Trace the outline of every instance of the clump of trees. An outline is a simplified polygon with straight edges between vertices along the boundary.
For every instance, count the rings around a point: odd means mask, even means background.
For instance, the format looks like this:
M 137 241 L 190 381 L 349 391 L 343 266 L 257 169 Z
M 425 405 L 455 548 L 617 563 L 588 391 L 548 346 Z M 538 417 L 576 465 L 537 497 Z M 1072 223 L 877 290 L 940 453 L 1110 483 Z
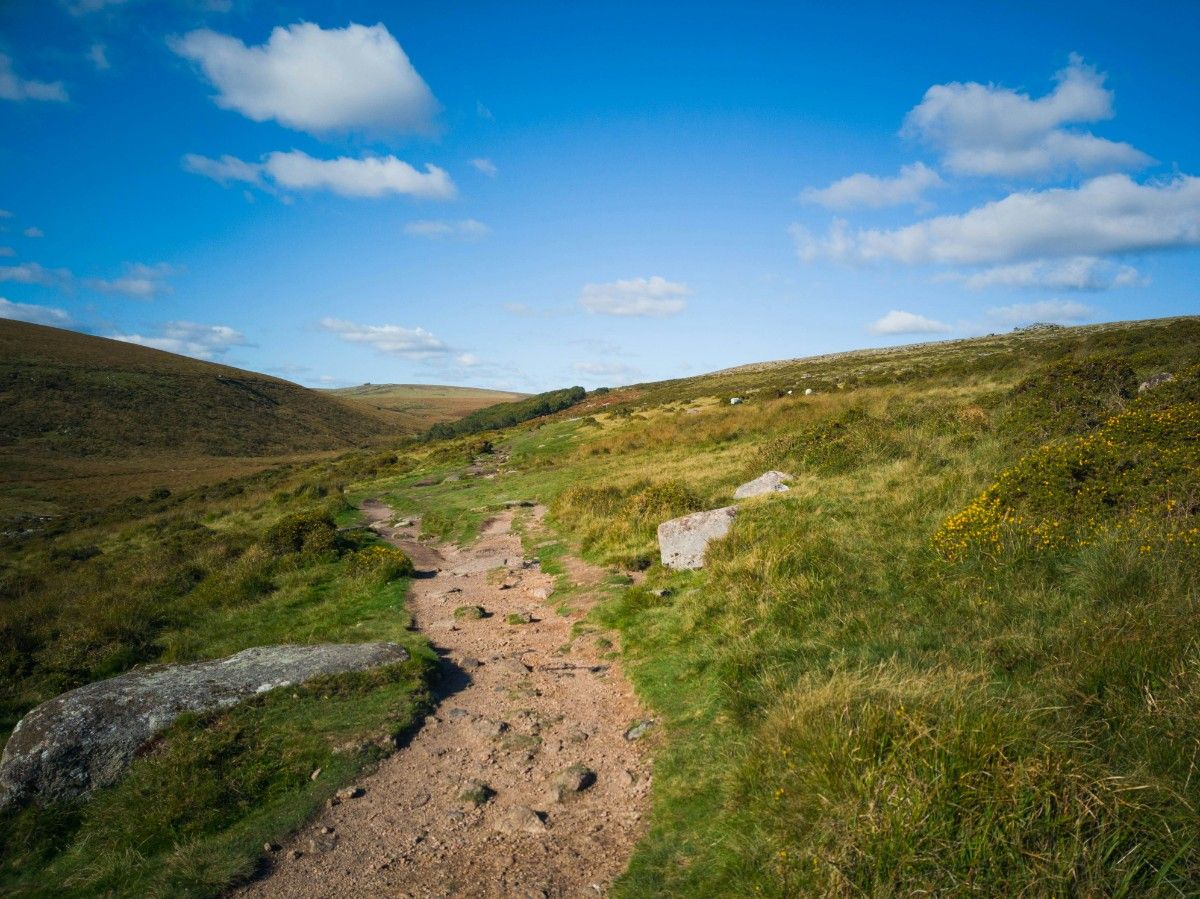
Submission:
M 434 439 L 445 439 L 508 427 L 539 417 L 557 412 L 575 405 L 585 398 L 586 392 L 583 387 L 575 386 L 569 388 L 543 393 L 518 401 L 501 403 L 475 411 L 457 421 L 440 423 L 433 426 L 427 434 Z

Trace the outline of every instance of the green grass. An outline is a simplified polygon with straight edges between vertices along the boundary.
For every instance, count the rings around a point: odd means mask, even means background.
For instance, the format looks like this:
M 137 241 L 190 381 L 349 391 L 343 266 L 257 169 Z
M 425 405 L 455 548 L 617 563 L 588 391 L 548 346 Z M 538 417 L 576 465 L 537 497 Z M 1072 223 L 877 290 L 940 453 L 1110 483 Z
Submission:
M 1200 790 L 1193 766 L 1200 753 L 1200 635 L 1196 547 L 1154 529 L 1132 541 L 1118 529 L 1055 545 L 1006 544 L 1001 552 L 948 558 L 933 537 L 1008 468 L 1024 471 L 1019 502 L 1083 525 L 1102 508 L 1114 524 L 1141 506 L 1161 510 L 1195 474 L 1188 460 L 1200 435 L 1177 395 L 1187 381 L 1135 402 L 1129 385 L 1160 370 L 1181 371 L 1200 360 L 1195 319 L 1087 329 L 1055 329 L 974 341 L 767 366 L 618 391 L 582 404 L 594 423 L 556 421 L 491 437 L 517 473 L 416 489 L 422 466 L 385 488 L 445 534 L 467 538 L 502 499 L 530 495 L 550 504 L 553 527 L 594 562 L 648 572 L 642 586 L 612 583 L 584 631 L 617 630 L 636 689 L 665 726 L 656 765 L 652 822 L 616 892 L 625 896 L 959 895 L 1172 895 L 1200 892 Z M 795 474 L 790 493 L 748 502 L 701 572 L 668 572 L 656 564 L 655 525 L 665 517 L 729 502 L 734 486 L 770 467 Z M 1046 442 L 1053 458 L 1068 461 L 1093 434 L 1121 443 L 1095 465 L 1152 459 L 1125 486 L 1130 502 L 1090 504 L 1064 487 L 1076 478 L 1059 464 L 1055 490 L 1035 496 L 1022 460 Z M 1111 413 L 1174 407 L 1169 423 L 1105 425 Z M 748 398 L 741 407 L 708 401 L 731 393 Z

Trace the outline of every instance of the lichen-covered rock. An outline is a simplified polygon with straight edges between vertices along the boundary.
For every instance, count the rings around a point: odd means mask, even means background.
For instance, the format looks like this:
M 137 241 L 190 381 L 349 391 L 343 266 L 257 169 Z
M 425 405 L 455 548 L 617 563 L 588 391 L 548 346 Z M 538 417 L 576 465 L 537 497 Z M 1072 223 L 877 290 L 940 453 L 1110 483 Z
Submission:
M 783 472 L 771 470 L 750 481 L 739 486 L 734 494 L 734 499 L 743 499 L 770 493 L 786 492 L 790 489 L 785 482 L 791 479 L 791 476 Z
M 709 541 L 727 536 L 737 511 L 733 506 L 699 512 L 664 522 L 659 525 L 657 532 L 662 564 L 670 568 L 683 569 L 695 569 L 703 567 L 705 554 Z
M 394 643 L 364 643 L 356 644 L 288 645 L 252 648 L 220 660 L 189 664 L 144 667 L 72 690 L 35 707 L 17 724 L 0 758 L 0 808 L 13 803 L 61 801 L 78 797 L 89 791 L 118 781 L 139 749 L 183 714 L 227 708 L 255 695 L 301 683 L 318 676 L 365 670 L 406 661 L 410 654 Z

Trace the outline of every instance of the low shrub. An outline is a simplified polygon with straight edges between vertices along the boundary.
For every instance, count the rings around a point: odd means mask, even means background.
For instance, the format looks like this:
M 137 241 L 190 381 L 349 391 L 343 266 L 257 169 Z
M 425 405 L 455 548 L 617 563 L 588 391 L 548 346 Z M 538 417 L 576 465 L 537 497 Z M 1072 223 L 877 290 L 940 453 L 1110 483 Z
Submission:
M 268 529 L 262 540 L 264 546 L 276 557 L 296 553 L 322 553 L 333 549 L 336 527 L 332 514 L 322 510 L 306 510 L 286 515 Z
M 374 544 L 352 553 L 347 562 L 346 571 L 349 576 L 359 580 L 382 584 L 404 577 L 412 577 L 416 571 L 410 557 L 399 548 L 381 544 Z

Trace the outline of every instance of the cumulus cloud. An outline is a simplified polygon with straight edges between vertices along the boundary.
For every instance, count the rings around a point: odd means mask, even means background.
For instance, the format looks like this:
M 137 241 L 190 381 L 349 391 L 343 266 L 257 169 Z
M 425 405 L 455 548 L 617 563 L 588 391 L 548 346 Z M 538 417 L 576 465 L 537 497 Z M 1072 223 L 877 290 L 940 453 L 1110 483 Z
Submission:
M 891 310 L 885 315 L 868 326 L 868 330 L 872 333 L 880 335 L 893 335 L 947 333 L 952 330 L 948 324 L 917 314 L 900 310 Z
M 261 163 L 250 163 L 228 155 L 216 160 L 190 153 L 182 159 L 185 170 L 205 176 L 224 184 L 235 181 L 261 185 L 266 177 L 275 187 L 296 190 L 327 190 L 342 196 L 357 198 L 379 198 L 390 194 L 405 195 L 426 199 L 450 199 L 456 195 L 456 188 L 447 171 L 427 163 L 423 172 L 391 155 L 381 157 L 317 159 L 301 151 L 269 153 Z
M 1087 131 L 1071 130 L 1064 126 L 1107 120 L 1113 117 L 1113 94 L 1104 87 L 1105 76 L 1073 54 L 1067 67 L 1055 74 L 1056 86 L 1052 92 L 1039 98 L 991 84 L 953 82 L 929 87 L 921 103 L 908 113 L 901 134 L 918 138 L 942 153 L 945 167 L 956 173 L 1006 177 L 1039 175 L 1071 169 L 1088 171 L 1137 169 L 1153 161 L 1149 156 L 1126 143 L 1102 139 Z
M 83 283 L 87 287 L 104 293 L 118 293 L 142 299 L 151 299 L 161 293 L 168 292 L 172 289 L 166 282 L 167 278 L 177 273 L 177 269 L 166 263 L 151 265 L 139 263 L 126 264 L 124 273 L 119 277 L 109 280 L 97 278 L 86 279 Z
M 71 286 L 74 278 L 68 269 L 47 269 L 34 261 L 13 266 L 0 267 L 0 282 L 12 282 L 66 288 Z
M 186 154 L 182 159 L 183 168 L 189 172 L 202 175 L 222 184 L 233 182 L 245 182 L 258 185 L 262 183 L 262 164 L 247 162 L 230 155 L 224 155 L 217 159 L 210 158 L 195 154 Z
M 218 359 L 224 356 L 231 347 L 248 345 L 244 335 L 231 327 L 223 325 L 209 325 L 186 321 L 174 321 L 167 323 L 150 335 L 114 333 L 107 336 L 112 339 L 206 360 Z
M 424 220 L 409 222 L 404 227 L 405 233 L 409 235 L 432 238 L 457 237 L 467 238 L 480 237 L 490 233 L 490 228 L 484 223 L 474 219 L 466 219 L 457 221 L 433 220 Z
M 400 132 L 430 132 L 440 105 L 397 41 L 382 23 L 369 27 L 353 24 L 341 29 L 323 29 L 310 22 L 275 28 L 264 45 L 248 46 L 236 38 L 202 28 L 170 41 L 171 49 L 197 64 L 218 92 L 214 99 L 219 107 L 236 110 L 254 121 L 274 120 L 293 129 L 312 132 L 364 129 Z
M 663 317 L 678 314 L 686 308 L 686 297 L 692 293 L 687 284 L 667 281 L 659 275 L 648 278 L 633 278 L 604 283 L 584 285 L 578 301 L 588 312 L 619 316 L 644 316 Z
M 1140 285 L 1148 283 L 1133 266 L 1120 264 L 1093 256 L 1079 256 L 1061 260 L 1038 260 L 988 268 L 974 273 L 951 272 L 940 276 L 938 280 L 959 281 L 973 291 L 992 287 L 1045 288 L 1060 290 L 1099 291 L 1114 288 Z
M 68 100 L 68 95 L 61 81 L 47 82 L 21 78 L 14 71 L 12 58 L 0 52 L 0 99 L 21 102 L 26 100 L 64 102 Z
M 498 173 L 498 168 L 490 159 L 484 158 L 476 158 L 469 161 L 476 170 L 489 177 L 495 177 Z
M 944 182 L 936 172 L 919 162 L 901 168 L 899 174 L 893 177 L 879 177 L 863 173 L 855 174 L 839 180 L 824 188 L 808 188 L 799 196 L 802 201 L 818 204 L 830 209 L 842 210 L 859 207 L 877 208 L 920 203 L 926 190 L 942 186 Z
M 364 325 L 332 318 L 325 318 L 319 323 L 322 328 L 335 334 L 344 341 L 370 346 L 380 352 L 414 361 L 427 361 L 446 358 L 456 353 L 451 347 L 422 327 L 408 328 L 395 325 Z
M 10 319 L 38 324 L 63 327 L 71 323 L 71 316 L 64 310 L 57 308 L 16 302 L 0 297 L 0 319 Z
M 1086 320 L 1093 315 L 1093 310 L 1079 302 L 1058 300 L 1048 300 L 1039 302 L 1011 305 L 989 309 L 987 315 L 993 321 L 1001 325 L 1015 326 L 1039 322 L 1046 322 L 1062 324 L 1076 324 Z
M 817 237 L 797 225 L 791 230 L 799 253 L 806 261 L 824 257 L 856 264 L 887 260 L 910 264 L 932 263 L 978 265 L 998 264 L 1030 259 L 1088 256 L 1200 246 L 1200 178 L 1180 174 L 1167 181 L 1139 184 L 1123 173 L 1096 177 L 1077 188 L 1062 188 L 1016 193 L 958 215 L 940 216 L 894 230 L 862 229 L 852 232 L 844 221 L 835 221 L 826 237 Z

